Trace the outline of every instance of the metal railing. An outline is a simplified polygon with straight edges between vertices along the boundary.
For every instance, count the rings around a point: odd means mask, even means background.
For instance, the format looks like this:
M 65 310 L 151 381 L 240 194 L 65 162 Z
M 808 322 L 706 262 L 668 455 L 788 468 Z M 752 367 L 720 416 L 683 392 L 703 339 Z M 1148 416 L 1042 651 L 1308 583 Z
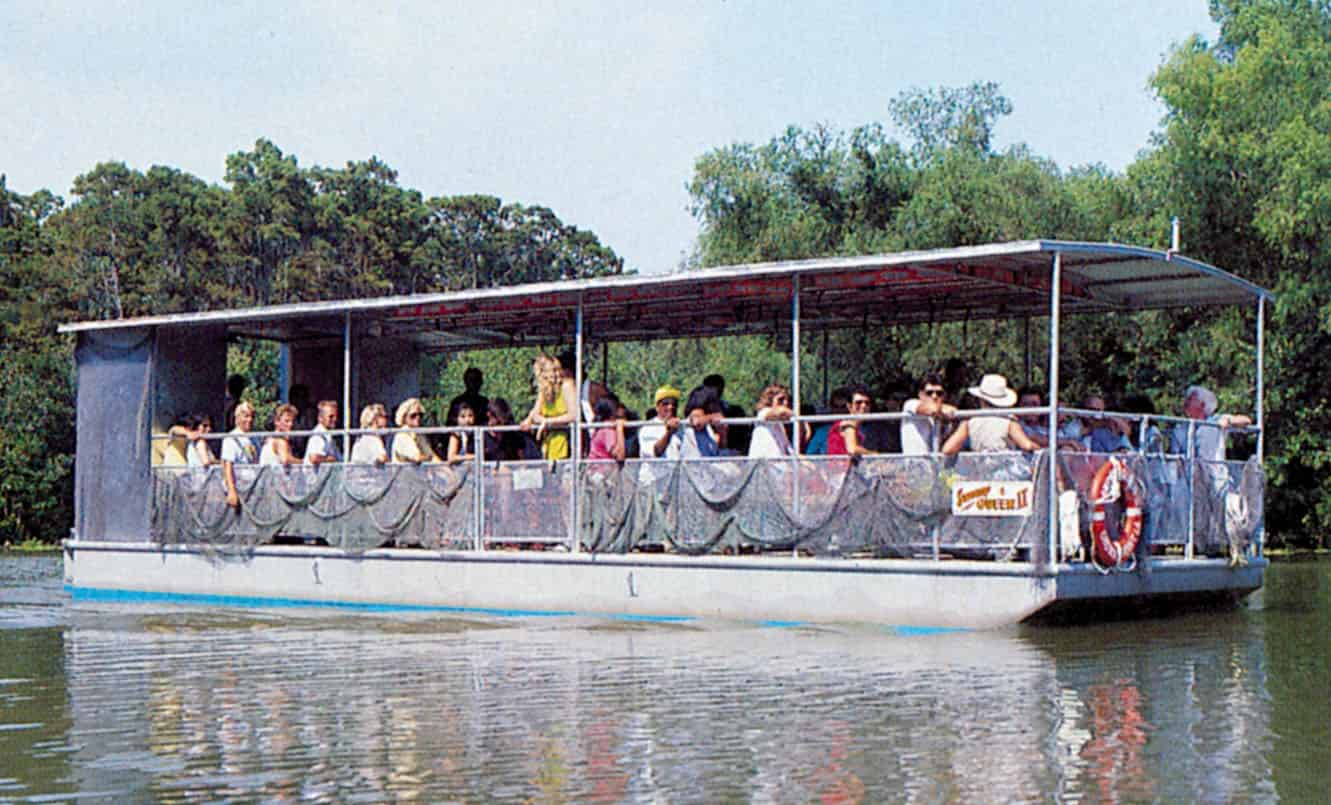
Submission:
M 384 438 L 391 457 L 391 437 L 403 432 L 428 436 L 469 434 L 472 448 L 470 455 L 452 464 L 469 463 L 476 480 L 471 491 L 474 514 L 472 548 L 479 551 L 494 543 L 557 543 L 572 551 L 578 549 L 578 518 L 571 515 L 568 533 L 556 539 L 533 535 L 487 535 L 487 469 L 497 470 L 501 465 L 511 470 L 553 468 L 555 461 L 501 461 L 486 455 L 486 436 L 525 431 L 530 436 L 533 428 L 516 425 L 475 425 L 380 429 L 362 428 L 286 431 L 211 432 L 207 434 L 152 434 L 153 441 L 181 439 L 217 442 L 229 439 L 308 438 L 319 434 L 348 446 L 353 438 L 369 434 Z M 1149 429 L 1157 424 L 1187 427 L 1184 453 L 1169 453 L 1166 449 L 1170 440 L 1161 432 L 1161 449 L 1151 454 L 1183 456 L 1188 497 L 1187 543 L 1184 552 L 1188 559 L 1195 555 L 1194 491 L 1197 432 L 1202 428 L 1220 428 L 1219 424 L 1166 415 L 1059 408 L 1058 416 L 1093 421 L 1117 420 L 1131 425 L 1121 430 L 1136 433 L 1139 439 L 1132 452 L 1141 453 L 1147 451 Z M 795 468 L 802 464 L 814 465 L 845 458 L 823 454 L 809 454 L 793 446 L 804 425 L 814 426 L 841 421 L 866 422 L 899 422 L 918 419 L 923 415 L 900 412 L 846 414 L 793 415 L 784 421 L 754 417 L 723 418 L 714 423 L 727 426 L 781 427 L 791 430 L 792 448 L 788 454 L 773 460 L 790 462 Z M 940 426 L 978 416 L 1039 417 L 1046 422 L 1050 411 L 1048 406 L 1021 408 L 960 410 L 948 417 L 932 417 Z M 731 454 L 670 459 L 642 453 L 638 461 L 730 462 L 757 459 Z M 593 436 L 600 429 L 618 427 L 618 422 L 581 423 L 580 428 L 564 428 L 570 435 L 583 429 Z M 626 433 L 661 424 L 660 419 L 623 421 Z M 582 472 L 576 472 L 569 500 L 575 511 L 580 504 Z M 587 467 L 616 464 L 615 459 L 594 459 L 580 455 L 577 463 Z M 1222 428 L 1221 439 L 1226 433 L 1261 434 L 1260 426 Z M 939 530 L 936 524 L 932 536 L 934 558 L 941 555 Z M 798 511 L 799 486 L 792 487 L 792 511 Z M 679 428 L 692 427 L 686 418 L 681 418 Z M 446 457 L 436 454 L 435 462 L 448 463 Z M 574 443 L 571 448 L 581 454 L 581 445 Z M 936 434 L 945 428 L 935 427 Z

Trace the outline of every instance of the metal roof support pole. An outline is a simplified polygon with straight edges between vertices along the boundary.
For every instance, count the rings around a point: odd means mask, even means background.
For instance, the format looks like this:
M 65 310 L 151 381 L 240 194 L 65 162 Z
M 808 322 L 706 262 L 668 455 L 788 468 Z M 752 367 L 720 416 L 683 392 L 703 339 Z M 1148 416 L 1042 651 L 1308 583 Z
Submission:
M 478 551 L 484 551 L 484 465 L 485 437 L 484 432 L 478 426 L 472 429 L 475 480 L 474 487 L 474 549 Z
M 1264 344 L 1265 337 L 1264 318 L 1264 295 L 1259 295 L 1257 309 L 1256 334 L 1256 383 L 1255 420 L 1258 427 L 1257 446 L 1256 455 L 1259 462 L 1264 461 Z
M 1265 338 L 1264 317 L 1264 295 L 1258 296 L 1256 331 L 1256 384 L 1255 419 L 1258 429 L 1256 455 L 1259 464 L 1264 464 L 1264 440 L 1265 436 L 1264 419 L 1264 342 Z M 1264 537 L 1264 517 L 1262 517 L 1254 540 L 1254 549 L 1258 556 L 1263 555 Z
M 792 478 L 792 510 L 795 515 L 796 533 L 800 533 L 801 513 L 800 501 L 801 493 L 801 446 L 802 426 L 800 417 L 801 401 L 800 349 L 801 343 L 800 300 L 800 278 L 798 274 L 793 277 L 791 310 L 792 356 L 792 390 L 793 394 L 792 437 L 792 459 L 794 472 Z M 793 550 L 794 555 L 798 555 L 798 539 Z
M 608 353 L 609 341 L 602 341 L 601 356 L 601 380 L 602 384 L 608 387 Z
M 1059 493 L 1057 481 L 1058 453 L 1058 419 L 1060 342 L 1061 253 L 1055 251 L 1052 259 L 1049 327 L 1048 412 L 1047 482 L 1048 486 L 1047 539 L 1047 568 L 1052 572 L 1056 572 L 1059 560 L 1058 549 L 1060 544 Z
M 1032 365 L 1031 334 L 1030 325 L 1030 317 L 1028 316 L 1022 318 L 1023 323 L 1024 345 L 1024 381 L 1026 385 L 1031 385 Z
M 580 536 L 580 469 L 582 402 L 584 322 L 583 296 L 579 292 L 575 322 L 575 407 L 571 430 L 571 469 L 572 475 L 570 496 L 571 514 L 570 520 L 569 549 L 571 553 L 581 553 Z
M 344 428 L 342 435 L 342 453 L 344 462 L 350 459 L 350 435 L 346 430 L 351 422 L 351 379 L 352 319 L 351 312 L 347 311 L 344 318 L 343 347 L 343 374 L 342 407 L 341 416 Z
M 822 381 L 822 390 L 821 401 L 827 401 L 830 392 L 829 385 L 829 331 L 824 329 L 822 333 L 821 349 Z

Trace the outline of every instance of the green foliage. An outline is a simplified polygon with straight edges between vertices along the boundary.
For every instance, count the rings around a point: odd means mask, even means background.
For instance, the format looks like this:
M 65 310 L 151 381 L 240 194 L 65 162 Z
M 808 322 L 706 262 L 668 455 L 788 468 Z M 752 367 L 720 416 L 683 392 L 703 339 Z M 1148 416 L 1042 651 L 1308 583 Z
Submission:
M 1267 522 L 1270 529 L 1299 540 L 1298 534 L 1326 534 L 1331 523 L 1331 481 L 1324 470 L 1331 462 L 1324 435 L 1331 429 L 1331 383 L 1322 367 L 1331 346 L 1326 300 L 1331 298 L 1331 7 L 1313 0 L 1215 0 L 1211 11 L 1221 26 L 1220 41 L 1212 45 L 1195 39 L 1176 50 L 1152 80 L 1170 111 L 1149 171 L 1138 185 L 1144 200 L 1181 211 L 1195 253 L 1275 289 L 1278 296 L 1270 312 L 1267 439 L 1268 467 L 1273 486 Z M 1221 355 L 1252 354 L 1243 332 L 1252 332 L 1252 313 L 1209 321 L 1196 317 L 1179 335 Z M 1239 375 L 1220 385 L 1226 404 L 1252 397 L 1252 377 Z
M 1000 117 L 1011 114 L 1012 103 L 1000 93 L 998 84 L 994 82 L 975 82 L 968 86 L 957 88 L 941 87 L 924 90 L 914 89 L 901 93 L 889 103 L 889 111 L 895 122 L 907 131 L 915 143 L 917 154 L 923 159 L 958 150 L 983 155 L 990 152 L 993 128 Z
M 280 349 L 275 343 L 262 341 L 242 341 L 228 345 L 226 362 L 228 378 L 234 375 L 241 375 L 250 382 L 240 398 L 250 402 L 256 408 L 255 430 L 267 429 L 280 399 L 281 390 L 280 373 Z
M 396 172 L 376 158 L 338 168 L 305 168 L 269 140 L 259 139 L 252 148 L 226 157 L 226 187 L 213 186 L 178 170 L 157 165 L 142 173 L 118 162 L 103 163 L 75 179 L 71 205 L 44 190 L 26 197 L 9 191 L 0 175 L 0 344 L 4 385 L 0 390 L 0 420 L 6 435 L 0 442 L 0 540 L 62 538 L 70 524 L 73 438 L 70 343 L 54 335 L 55 322 L 240 307 L 282 302 L 426 292 L 623 272 L 623 261 L 592 234 L 563 223 L 551 209 L 478 196 L 430 198 L 398 185 Z M 244 374 L 252 382 L 245 396 L 257 405 L 259 425 L 266 427 L 279 396 L 278 349 L 266 342 L 241 342 L 228 349 L 228 373 Z
M 0 422 L 5 423 L 4 437 L 0 439 L 0 542 L 20 542 L 38 537 L 50 540 L 64 536 L 72 522 L 72 460 L 74 452 L 74 398 L 70 359 L 59 350 L 35 351 L 7 346 L 0 350 Z
M 878 124 L 855 129 L 848 137 L 821 126 L 809 132 L 793 126 L 763 147 L 741 144 L 709 152 L 697 160 L 690 188 L 693 214 L 701 220 L 700 262 L 709 266 L 807 257 L 873 248 L 892 211 L 910 195 L 914 178 L 907 153 L 897 144 L 887 140 Z
M 1151 80 L 1169 112 L 1151 148 L 1120 176 L 1094 165 L 1064 172 L 1020 146 L 996 153 L 991 147 L 993 127 L 1012 107 L 994 84 L 904 92 L 888 105 L 894 121 L 914 142 L 909 153 L 868 125 L 847 136 L 820 126 L 811 132 L 792 127 L 765 145 L 736 144 L 709 152 L 698 160 L 690 190 L 701 231 L 697 264 L 712 266 L 746 261 L 940 247 L 1029 238 L 1105 240 L 1166 247 L 1171 217 L 1182 219 L 1185 251 L 1278 291 L 1270 316 L 1267 386 L 1267 449 L 1273 486 L 1267 528 L 1288 539 L 1331 532 L 1331 455 L 1323 436 L 1331 430 L 1331 378 L 1320 366 L 1331 349 L 1331 203 L 1331 7 L 1319 0 L 1212 0 L 1222 37 L 1215 45 L 1194 39 L 1176 48 Z M 1070 400 L 1095 390 L 1115 397 L 1145 391 L 1162 412 L 1175 413 L 1184 387 L 1200 380 L 1216 388 L 1225 410 L 1251 411 L 1255 394 L 1255 310 L 1185 310 L 1067 321 L 1063 334 L 1063 373 Z M 936 367 L 948 356 L 965 356 L 974 370 L 998 370 L 1019 378 L 1025 335 L 1017 328 L 980 323 L 830 334 L 827 349 L 831 387 L 855 378 L 880 385 Z M 1036 322 L 1031 347 L 1037 356 L 1046 348 L 1044 325 Z M 817 375 L 820 349 L 801 360 L 806 378 Z M 1043 381 L 1043 366 L 1035 365 L 1027 381 Z

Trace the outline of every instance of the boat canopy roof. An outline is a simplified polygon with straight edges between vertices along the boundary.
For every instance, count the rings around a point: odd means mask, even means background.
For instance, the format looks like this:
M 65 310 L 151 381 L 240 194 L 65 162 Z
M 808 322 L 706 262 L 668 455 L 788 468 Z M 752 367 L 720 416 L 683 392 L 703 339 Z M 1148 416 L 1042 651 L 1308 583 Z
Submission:
M 253 308 L 62 324 L 61 333 L 148 327 L 225 326 L 228 335 L 291 342 L 340 338 L 349 315 L 357 331 L 407 339 L 424 351 L 548 344 L 569 340 L 581 301 L 585 334 L 600 341 L 625 341 L 770 332 L 791 322 L 793 289 L 798 285 L 800 326 L 813 331 L 887 325 L 1048 316 L 1054 254 L 1060 254 L 1062 315 L 1206 305 L 1250 304 L 1272 295 L 1253 283 L 1200 261 L 1157 250 L 1116 244 L 1036 240 L 934 250 L 719 267 L 662 275 L 624 275 L 429 294 L 289 304 Z

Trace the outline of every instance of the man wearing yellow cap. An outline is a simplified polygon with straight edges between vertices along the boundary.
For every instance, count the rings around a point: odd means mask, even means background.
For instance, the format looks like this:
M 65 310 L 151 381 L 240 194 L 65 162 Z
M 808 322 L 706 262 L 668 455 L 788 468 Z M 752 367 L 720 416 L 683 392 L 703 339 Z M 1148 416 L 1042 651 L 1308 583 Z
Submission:
M 677 411 L 678 402 L 681 395 L 678 389 L 667 384 L 658 388 L 654 396 L 655 416 L 639 429 L 639 440 L 643 458 L 658 458 L 677 459 L 679 454 L 679 441 L 673 437 L 679 426 Z

